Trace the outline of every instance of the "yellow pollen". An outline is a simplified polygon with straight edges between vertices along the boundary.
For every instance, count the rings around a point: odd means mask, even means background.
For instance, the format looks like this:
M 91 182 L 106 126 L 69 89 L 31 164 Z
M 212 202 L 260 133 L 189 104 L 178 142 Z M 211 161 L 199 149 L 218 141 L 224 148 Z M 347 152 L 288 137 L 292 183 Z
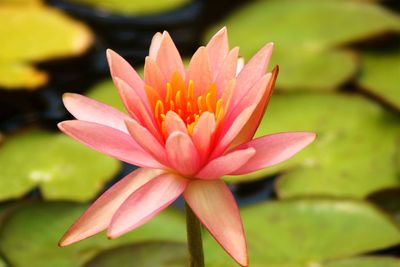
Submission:
M 224 114 L 223 99 L 217 99 L 217 89 L 215 84 L 210 84 L 207 89 L 200 95 L 195 95 L 195 85 L 193 80 L 189 80 L 187 84 L 185 82 L 177 72 L 172 75 L 170 82 L 166 82 L 165 93 L 161 93 L 163 89 L 152 88 L 147 85 L 145 87 L 146 93 L 149 99 L 149 102 L 154 111 L 154 116 L 155 120 L 158 125 L 160 132 L 166 138 L 168 134 L 166 130 L 165 120 L 167 111 L 174 111 L 181 117 L 187 128 L 189 134 L 192 134 L 194 128 L 201 116 L 206 111 L 211 112 L 215 114 L 215 118 L 217 123 L 223 119 Z M 165 94 L 165 98 L 160 96 Z
M 209 112 L 213 112 L 213 110 L 211 98 L 212 96 L 210 92 L 208 92 L 206 96 L 206 105 L 207 109 Z

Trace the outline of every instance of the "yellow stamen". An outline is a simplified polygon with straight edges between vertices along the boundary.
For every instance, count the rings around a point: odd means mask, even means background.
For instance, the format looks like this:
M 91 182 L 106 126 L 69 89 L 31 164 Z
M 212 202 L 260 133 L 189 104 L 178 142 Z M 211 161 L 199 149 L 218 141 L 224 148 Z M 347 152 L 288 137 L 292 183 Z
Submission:
M 160 100 L 159 99 L 156 103 L 155 108 L 155 115 L 157 120 L 159 120 L 159 119 L 162 113 L 163 115 L 164 113 L 164 105 L 162 101 Z
M 211 101 L 212 96 L 210 92 L 208 94 L 207 92 L 206 99 L 206 105 L 207 109 L 209 112 L 213 112 L 212 103 L 212 99 Z
M 172 97 L 172 88 L 171 83 L 168 82 L 167 85 L 167 89 L 165 101 L 166 102 L 168 103 L 171 99 Z
M 193 80 L 189 80 L 188 88 L 188 92 L 187 95 L 188 100 L 193 100 L 194 98 L 194 85 Z
M 177 93 L 175 96 L 175 102 L 177 106 L 177 107 L 181 108 L 182 106 L 181 92 L 179 89 Z

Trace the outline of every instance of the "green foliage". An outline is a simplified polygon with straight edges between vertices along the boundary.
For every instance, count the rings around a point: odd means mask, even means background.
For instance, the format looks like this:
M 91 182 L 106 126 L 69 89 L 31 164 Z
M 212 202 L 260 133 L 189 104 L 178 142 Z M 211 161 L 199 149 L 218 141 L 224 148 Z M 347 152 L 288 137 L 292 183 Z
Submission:
M 39 186 L 44 197 L 48 199 L 56 199 L 86 201 L 93 198 L 102 190 L 104 183 L 112 178 L 119 169 L 120 163 L 116 160 L 85 147 L 63 134 L 57 134 L 36 130 L 31 130 L 9 138 L 0 148 L 0 199 L 4 200 L 19 197 L 23 195 L 35 187 Z
M 165 240 L 178 242 L 185 240 L 184 223 L 181 215 L 171 210 L 164 211 L 148 223 L 133 232 L 115 240 L 107 240 L 103 234 L 100 234 L 78 243 L 64 248 L 59 248 L 57 244 L 62 235 L 88 206 L 79 204 L 60 202 L 48 202 L 46 203 L 32 203 L 18 209 L 4 222 L 0 232 L 0 250 L 6 257 L 13 267 L 73 267 L 80 266 L 89 260 L 102 250 L 134 242 L 157 240 Z
M 247 237 L 251 266 L 289 267 L 310 266 L 318 266 L 326 260 L 347 257 L 395 245 L 400 243 L 400 230 L 388 217 L 371 205 L 364 202 L 351 200 L 319 198 L 305 198 L 261 203 L 248 208 L 244 208 L 241 213 Z M 206 258 L 210 266 L 226 267 L 235 265 L 218 246 L 214 240 L 209 237 L 206 241 Z
M 355 57 L 350 53 L 338 48 L 348 43 L 363 40 L 387 32 L 400 30 L 400 20 L 398 16 L 372 3 L 356 1 L 341 1 L 335 0 L 329 1 L 307 0 L 292 1 L 288 0 L 260 0 L 239 9 L 220 24 L 226 25 L 229 30 L 231 44 L 240 46 L 241 53 L 247 60 L 262 46 L 268 41 L 272 41 L 276 44 L 272 60 L 272 64 L 279 64 L 281 68 L 281 74 L 278 80 L 278 87 L 287 90 L 303 89 L 308 90 L 331 90 L 351 78 L 357 67 Z M 215 32 L 218 27 L 213 27 L 207 35 L 207 39 Z
M 396 258 L 386 257 L 374 257 L 371 256 L 367 257 L 359 257 L 348 259 L 332 261 L 322 265 L 324 267 L 399 267 L 400 265 L 400 260 Z
M 187 249 L 186 244 L 173 242 L 145 242 L 143 243 L 139 243 L 132 245 L 111 249 L 100 254 L 85 265 L 85 267 L 113 267 L 117 266 L 130 267 L 156 267 L 160 266 L 169 267 L 179 267 L 186 266 L 187 260 Z
M 270 133 L 288 131 L 317 131 L 317 139 L 312 145 L 293 158 L 279 165 L 244 176 L 230 177 L 229 181 L 244 181 L 261 178 L 271 174 L 282 173 L 277 186 L 278 192 L 281 197 L 288 197 L 300 195 L 325 195 L 363 197 L 372 192 L 386 188 L 400 186 L 400 182 L 396 165 L 394 161 L 396 153 L 396 143 L 400 135 L 400 119 L 386 111 L 378 105 L 360 96 L 348 94 L 304 93 L 287 93 L 273 95 L 266 114 L 257 133 L 257 137 Z
M 69 1 L 87 5 L 100 9 L 102 9 L 113 12 L 118 13 L 129 15 L 144 15 L 173 10 L 186 4 L 190 3 L 190 0 L 148 0 L 144 1 L 138 0 L 99 0 L 69 0 Z
M 73 20 L 57 10 L 49 8 L 32 1 L 25 5 L 22 3 L 10 3 L 10 1 L 0 4 L 0 36 L 7 36 L 0 43 L 0 87 L 4 87 L 9 89 L 22 88 L 37 88 L 45 84 L 47 80 L 46 74 L 36 69 L 30 64 L 33 62 L 43 61 L 58 58 L 79 55 L 86 51 L 93 41 L 93 37 L 87 26 L 83 24 Z
M 400 111 L 400 80 L 399 76 L 400 72 L 400 50 L 394 51 L 388 51 L 382 52 L 366 52 L 362 54 L 361 61 L 361 67 L 362 65 L 361 73 L 358 79 L 358 82 L 363 89 L 385 102 L 391 105 Z

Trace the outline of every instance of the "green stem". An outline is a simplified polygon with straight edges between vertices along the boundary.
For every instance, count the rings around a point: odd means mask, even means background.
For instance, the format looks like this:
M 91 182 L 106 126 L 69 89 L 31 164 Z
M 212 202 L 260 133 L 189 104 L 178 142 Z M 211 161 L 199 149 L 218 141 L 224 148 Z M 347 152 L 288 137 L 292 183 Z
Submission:
M 202 240 L 201 226 L 200 222 L 187 203 L 185 204 L 186 211 L 186 218 L 187 236 L 189 256 L 189 267 L 204 267 L 204 260 Z

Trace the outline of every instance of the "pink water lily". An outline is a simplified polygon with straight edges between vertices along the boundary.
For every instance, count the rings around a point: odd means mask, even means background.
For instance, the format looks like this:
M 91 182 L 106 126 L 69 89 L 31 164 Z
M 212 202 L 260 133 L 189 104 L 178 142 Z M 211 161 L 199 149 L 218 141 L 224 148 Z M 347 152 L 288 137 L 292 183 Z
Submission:
M 281 162 L 291 157 L 313 141 L 316 134 L 308 132 L 290 132 L 274 134 L 252 139 L 265 111 L 278 72 L 276 67 L 271 73 L 266 71 L 273 47 L 272 43 L 265 45 L 245 66 L 238 56 L 239 48 L 229 49 L 226 29 L 222 28 L 205 47 L 200 47 L 193 56 L 186 71 L 178 51 L 168 33 L 157 33 L 152 40 L 149 55 L 146 59 L 143 80 L 124 59 L 111 50 L 106 51 L 113 79 L 128 114 L 81 95 L 67 93 L 64 97 L 64 105 L 77 120 L 64 121 L 58 125 L 61 130 L 85 145 L 123 161 L 140 167 L 117 183 L 96 200 L 92 205 L 67 232 L 60 241 L 61 246 L 68 245 L 105 230 L 110 238 L 115 238 L 142 225 L 167 207 L 182 194 L 185 200 L 202 223 L 221 246 L 242 266 L 248 266 L 247 247 L 238 207 L 231 192 L 221 178 L 225 175 L 244 175 Z

